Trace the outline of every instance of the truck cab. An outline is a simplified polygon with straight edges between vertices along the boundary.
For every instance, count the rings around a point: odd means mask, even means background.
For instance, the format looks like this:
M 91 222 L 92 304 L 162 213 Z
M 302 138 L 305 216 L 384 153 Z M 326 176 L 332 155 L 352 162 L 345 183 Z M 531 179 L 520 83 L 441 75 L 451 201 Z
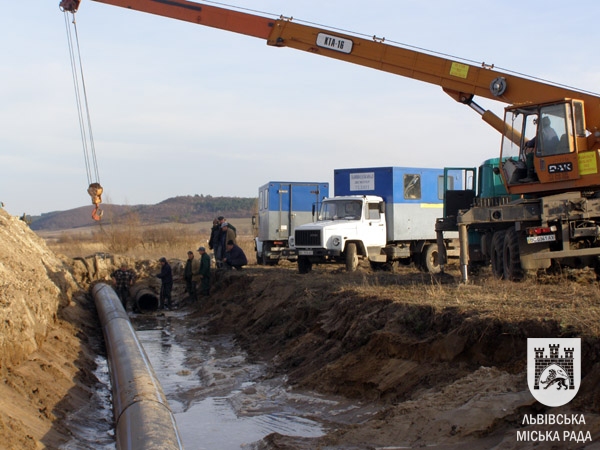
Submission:
M 317 215 L 316 222 L 302 225 L 296 228 L 294 236 L 290 237 L 290 247 L 294 249 L 298 256 L 298 266 L 300 274 L 310 272 L 313 263 L 345 263 L 348 270 L 355 270 L 361 257 L 377 261 L 385 262 L 386 256 L 381 254 L 381 250 L 386 244 L 385 202 L 381 197 L 368 195 L 357 195 L 325 198 Z

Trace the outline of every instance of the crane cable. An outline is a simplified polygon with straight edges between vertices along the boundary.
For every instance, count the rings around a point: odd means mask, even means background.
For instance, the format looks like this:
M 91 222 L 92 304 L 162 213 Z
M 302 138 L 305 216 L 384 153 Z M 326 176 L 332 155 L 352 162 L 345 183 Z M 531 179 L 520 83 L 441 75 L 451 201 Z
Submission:
M 63 9 L 68 43 L 72 74 L 76 100 L 80 133 L 82 142 L 87 178 L 89 186 L 87 191 L 90 196 L 95 207 L 92 213 L 92 218 L 97 221 L 101 219 L 103 212 L 98 206 L 102 201 L 101 197 L 103 190 L 101 186 L 93 136 L 86 89 L 77 30 L 77 24 L 75 18 L 75 11 L 66 9 Z M 69 20 L 68 15 L 70 11 L 72 15 L 72 21 Z M 72 32 L 69 22 L 73 25 Z

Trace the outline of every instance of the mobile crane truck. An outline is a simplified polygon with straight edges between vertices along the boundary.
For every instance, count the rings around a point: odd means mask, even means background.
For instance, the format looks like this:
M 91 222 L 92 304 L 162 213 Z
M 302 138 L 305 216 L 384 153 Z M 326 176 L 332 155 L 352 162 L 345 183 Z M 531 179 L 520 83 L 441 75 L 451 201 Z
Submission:
M 255 242 L 256 259 L 259 265 L 276 265 L 280 259 L 297 260 L 297 253 L 289 248 L 289 237 L 293 235 L 296 227 L 312 221 L 313 211 L 319 209 L 323 198 L 329 196 L 329 182 L 291 182 L 271 181 L 258 188 L 258 215 L 252 217 L 252 223 L 256 233 Z
M 380 70 L 440 86 L 453 99 L 472 108 L 486 122 L 502 134 L 501 150 L 495 166 L 484 164 L 505 188 L 503 193 L 489 194 L 482 188 L 483 174 L 478 174 L 480 187 L 470 189 L 458 196 L 448 192 L 445 216 L 441 218 L 438 230 L 441 240 L 445 232 L 459 230 L 461 277 L 467 282 L 470 262 L 491 262 L 497 276 L 517 281 L 526 272 L 550 267 L 553 261 L 576 267 L 592 266 L 599 272 L 600 242 L 600 95 L 530 78 L 483 64 L 479 66 L 429 53 L 386 43 L 382 37 L 370 39 L 299 23 L 284 17 L 274 19 L 225 8 L 182 0 L 157 1 L 149 0 L 94 0 L 101 2 L 261 38 L 273 47 L 288 47 Z M 503 120 L 474 102 L 476 95 L 507 104 Z M 63 11 L 75 13 L 81 0 L 62 0 L 59 5 Z M 548 122 L 554 129 L 554 134 L 547 130 Z M 471 245 L 471 238 L 479 242 Z
M 297 252 L 299 273 L 308 273 L 314 263 L 344 263 L 348 271 L 356 270 L 360 258 L 368 259 L 373 269 L 390 268 L 397 262 L 404 264 L 413 263 L 422 270 L 434 273 L 439 273 L 438 248 L 434 226 L 443 208 L 444 174 L 443 169 L 397 167 L 378 167 L 374 168 L 339 169 L 334 171 L 334 197 L 324 199 L 315 222 L 299 226 L 290 240 L 290 247 Z M 446 252 L 458 256 L 458 233 L 447 232 L 441 244 Z M 447 183 L 454 185 L 451 175 L 447 175 Z

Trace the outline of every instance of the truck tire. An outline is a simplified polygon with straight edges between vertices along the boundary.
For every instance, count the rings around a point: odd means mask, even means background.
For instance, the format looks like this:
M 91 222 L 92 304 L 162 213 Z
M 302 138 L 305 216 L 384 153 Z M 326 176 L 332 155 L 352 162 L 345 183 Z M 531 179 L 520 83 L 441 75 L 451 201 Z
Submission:
M 271 249 L 270 248 L 267 244 L 263 244 L 261 258 L 260 264 L 263 265 L 268 265 L 269 261 L 269 259 L 267 255 L 267 251 Z
M 501 230 L 494 233 L 492 238 L 490 252 L 490 257 L 493 275 L 497 278 L 500 279 L 504 278 L 504 268 L 503 259 L 504 249 L 505 231 Z
M 438 257 L 438 251 L 437 244 L 427 244 L 423 249 L 421 256 L 421 266 L 424 271 L 434 274 L 437 274 L 441 272 L 441 268 L 439 264 Z
M 414 252 L 411 257 L 410 260 L 409 266 L 411 262 L 415 267 L 416 268 L 421 271 L 425 271 L 426 270 L 423 266 L 423 258 L 421 253 L 419 252 Z
M 312 269 L 312 264 L 308 257 L 304 256 L 299 256 L 297 261 L 298 265 L 298 270 L 300 274 L 304 274 L 309 273 Z
M 262 258 L 259 254 L 257 250 L 256 254 L 256 258 L 257 262 L 258 265 L 262 265 L 264 264 Z
M 523 279 L 524 272 L 523 271 L 520 260 L 519 239 L 516 229 L 514 227 L 510 227 L 506 232 L 503 247 L 503 275 L 505 279 L 512 281 L 519 281 Z
M 346 267 L 347 271 L 352 272 L 357 270 L 358 264 L 358 257 L 357 248 L 355 243 L 347 243 L 345 252 L 346 260 Z

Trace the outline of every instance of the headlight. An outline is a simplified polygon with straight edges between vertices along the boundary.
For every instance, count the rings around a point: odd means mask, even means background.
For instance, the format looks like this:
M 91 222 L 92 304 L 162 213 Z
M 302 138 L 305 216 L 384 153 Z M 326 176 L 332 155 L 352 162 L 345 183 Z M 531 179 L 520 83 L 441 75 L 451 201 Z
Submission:
M 334 237 L 332 240 L 333 245 L 336 247 L 340 246 L 341 240 L 339 237 Z
M 288 244 L 290 248 L 293 248 L 294 246 L 294 237 L 292 236 L 290 236 L 288 240 Z

